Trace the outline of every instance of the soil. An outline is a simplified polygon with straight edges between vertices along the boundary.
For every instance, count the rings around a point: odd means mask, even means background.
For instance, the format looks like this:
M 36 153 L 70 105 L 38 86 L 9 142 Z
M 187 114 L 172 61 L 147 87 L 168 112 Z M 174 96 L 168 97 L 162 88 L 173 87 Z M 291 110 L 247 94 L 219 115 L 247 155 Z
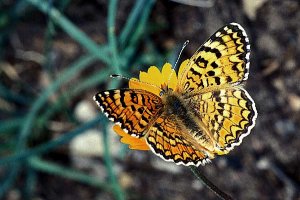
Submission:
M 164 0 L 156 2 L 152 11 L 149 24 L 159 30 L 150 33 L 148 39 L 154 41 L 155 47 L 162 53 L 168 52 L 179 46 L 187 39 L 191 42 L 184 51 L 182 57 L 187 58 L 212 34 L 219 28 L 226 24 L 234 21 L 240 23 L 245 29 L 250 39 L 251 49 L 251 58 L 250 73 L 246 88 L 256 103 L 258 114 L 257 123 L 251 134 L 244 139 L 243 143 L 228 155 L 216 158 L 209 164 L 200 168 L 204 175 L 225 192 L 229 194 L 235 199 L 300 199 L 300 161 L 299 157 L 300 137 L 300 19 L 300 3 L 296 0 L 266 0 L 255 8 L 246 6 L 246 1 L 230 0 L 211 0 L 214 4 L 210 8 L 185 5 L 171 1 Z M 115 160 L 116 165 L 122 169 L 118 176 L 126 191 L 127 199 L 136 200 L 141 199 L 160 200 L 219 199 L 200 182 L 187 167 L 175 167 L 175 171 L 167 170 L 157 166 L 151 161 L 157 158 L 150 152 L 135 152 L 129 151 L 125 158 Z M 114 199 L 112 193 L 108 193 L 89 186 L 48 174 L 40 173 L 34 195 L 35 199 Z M 106 42 L 107 3 L 103 0 L 87 1 L 77 0 L 66 8 L 64 13 L 68 18 L 94 40 L 100 43 Z M 13 50 L 17 47 L 27 51 L 33 51 L 43 54 L 44 48 L 44 41 L 47 18 L 41 13 L 34 11 L 16 24 L 16 30 L 11 36 L 7 46 Z M 83 53 L 82 47 L 59 29 L 54 39 L 53 55 L 56 61 L 52 65 L 54 71 L 60 71 Z M 40 65 L 35 62 L 22 61 L 13 53 L 6 53 L 5 62 L 22 64 L 26 69 L 22 75 L 21 82 L 28 85 L 31 91 L 38 91 L 42 88 L 41 73 Z M 116 31 L 119 32 L 126 19 L 134 1 L 122 1 L 118 4 Z M 69 155 L 65 155 L 62 159 L 66 165 L 71 165 Z M 82 96 L 87 98 L 94 92 L 95 87 Z M 51 160 L 56 160 L 57 153 L 49 155 Z M 141 44 L 141 52 L 145 52 L 144 46 Z

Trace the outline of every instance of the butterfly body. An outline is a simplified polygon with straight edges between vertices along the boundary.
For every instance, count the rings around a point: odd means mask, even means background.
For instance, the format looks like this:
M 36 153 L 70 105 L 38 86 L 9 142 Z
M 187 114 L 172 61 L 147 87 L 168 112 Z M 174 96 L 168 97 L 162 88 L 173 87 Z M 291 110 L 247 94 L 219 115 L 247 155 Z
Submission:
M 184 134 L 188 134 L 192 137 L 189 138 L 190 142 L 199 144 L 201 145 L 202 143 L 203 148 L 208 146 L 208 143 L 210 143 L 209 147 L 210 145 L 211 147 L 212 143 L 208 135 L 205 135 L 205 133 L 203 129 L 203 126 L 199 123 L 199 119 L 197 119 L 196 112 L 194 111 L 195 105 L 194 101 L 192 99 L 188 98 L 184 98 L 184 96 L 179 93 L 171 91 L 164 96 L 162 98 L 163 101 L 165 106 L 164 105 L 164 110 L 162 114 L 168 116 L 173 119 L 174 122 L 176 122 L 176 126 L 181 128 L 179 129 L 186 133 Z M 205 146 L 203 143 L 205 140 Z
M 254 126 L 257 115 L 254 101 L 243 87 L 243 82 L 248 78 L 249 70 L 249 61 L 250 47 L 248 38 L 243 28 L 238 23 L 231 23 L 221 28 L 202 45 L 189 60 L 184 61 L 181 65 L 177 75 L 169 63 L 163 66 L 161 73 L 156 67 L 150 67 L 147 72 L 140 72 L 140 81 L 132 78 L 129 82 L 129 88 L 104 91 L 95 95 L 94 99 L 108 118 L 116 123 L 118 130 L 124 132 L 123 139 L 137 148 L 147 145 L 155 154 L 168 161 L 173 161 L 177 164 L 194 165 L 204 164 L 217 155 L 222 155 L 226 154 L 241 143 L 243 138 L 248 135 Z M 133 137 L 142 140 L 134 140 L 127 137 Z

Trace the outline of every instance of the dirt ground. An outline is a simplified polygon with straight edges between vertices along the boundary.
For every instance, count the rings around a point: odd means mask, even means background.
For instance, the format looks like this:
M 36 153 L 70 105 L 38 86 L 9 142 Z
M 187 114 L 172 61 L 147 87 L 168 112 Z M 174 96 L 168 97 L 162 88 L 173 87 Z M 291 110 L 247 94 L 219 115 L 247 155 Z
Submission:
M 246 1 L 230 0 L 211 0 L 214 4 L 209 8 L 186 5 L 166 0 L 156 2 L 151 14 L 150 25 L 162 27 L 150 34 L 150 38 L 161 52 L 167 52 L 189 39 L 190 43 L 184 51 L 182 57 L 187 58 L 212 34 L 220 27 L 234 21 L 240 23 L 245 29 L 250 39 L 251 49 L 251 58 L 250 73 L 246 88 L 256 103 L 258 114 L 257 123 L 251 134 L 244 139 L 243 143 L 228 155 L 214 159 L 212 163 L 199 168 L 216 185 L 236 199 L 300 199 L 300 159 L 299 155 L 300 139 L 300 23 L 300 3 L 296 0 L 267 0 L 253 1 L 257 7 L 247 6 Z M 163 164 L 150 152 L 129 151 L 124 158 L 115 160 L 119 172 L 118 177 L 126 191 L 127 199 L 134 200 L 143 199 L 154 200 L 158 199 L 165 200 L 218 199 L 214 194 L 200 183 L 187 167 L 176 167 L 173 163 Z M 113 195 L 76 182 L 41 173 L 35 191 L 35 199 L 113 199 Z M 106 25 L 100 26 L 107 18 L 107 5 L 105 0 L 85 1 L 78 0 L 70 4 L 65 11 L 66 16 L 92 38 L 100 43 L 106 42 Z M 44 44 L 38 44 L 43 40 L 45 23 L 46 19 L 41 13 L 35 12 L 18 24 L 16 32 L 26 50 L 32 50 L 42 53 Z M 56 34 L 53 52 L 59 55 L 56 68 L 65 66 L 78 56 L 81 52 L 76 43 L 65 34 Z M 131 1 L 121 1 L 118 6 L 117 17 L 117 33 L 122 26 L 131 6 Z M 35 83 L 38 78 L 31 73 L 23 76 L 25 81 Z M 54 158 L 62 162 L 70 157 L 66 155 L 61 158 Z M 7 54 L 7 59 L 14 60 L 14 55 Z M 28 68 L 34 71 L 37 67 L 27 64 Z M 96 88 L 92 88 L 87 93 L 92 94 Z M 101 165 L 101 159 L 96 159 Z M 141 51 L 145 51 L 141 45 Z

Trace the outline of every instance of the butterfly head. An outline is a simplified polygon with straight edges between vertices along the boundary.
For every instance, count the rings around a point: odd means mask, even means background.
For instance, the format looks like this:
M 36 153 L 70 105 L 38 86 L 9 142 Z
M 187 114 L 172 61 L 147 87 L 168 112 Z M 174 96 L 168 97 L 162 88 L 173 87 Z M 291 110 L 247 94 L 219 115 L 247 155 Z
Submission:
M 166 83 L 162 83 L 164 84 L 161 84 L 160 88 L 161 90 L 159 94 L 159 96 L 162 96 L 168 93 L 173 92 L 173 89 L 169 87 Z

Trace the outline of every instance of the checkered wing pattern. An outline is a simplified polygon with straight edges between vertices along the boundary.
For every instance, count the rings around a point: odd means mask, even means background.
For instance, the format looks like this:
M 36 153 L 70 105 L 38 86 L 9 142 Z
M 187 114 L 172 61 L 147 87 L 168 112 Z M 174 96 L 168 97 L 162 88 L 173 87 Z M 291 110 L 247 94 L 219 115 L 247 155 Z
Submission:
M 150 146 L 152 150 L 155 154 L 168 161 L 173 161 L 177 164 L 190 165 L 195 165 L 197 166 L 209 162 L 209 159 L 213 158 L 213 154 L 208 154 L 205 148 L 196 143 L 196 142 L 185 130 L 181 129 L 179 125 L 174 122 L 174 117 L 176 118 L 176 116 L 169 116 L 162 115 L 155 121 L 149 130 L 147 134 L 147 142 Z
M 150 122 L 155 119 L 155 117 L 158 113 L 162 106 L 161 98 L 154 94 L 143 90 L 122 89 L 120 90 L 110 90 L 98 93 L 94 96 L 94 100 L 96 101 L 98 105 L 107 117 L 118 125 L 127 133 L 134 137 L 140 138 L 144 136 L 145 132 L 149 127 Z
M 179 91 L 184 94 L 185 93 L 197 92 L 201 90 L 207 90 L 210 88 L 230 84 L 238 84 L 248 78 L 249 68 L 249 61 L 250 49 L 249 40 L 243 28 L 238 23 L 231 23 L 221 28 L 206 41 L 193 55 L 184 69 L 180 69 L 179 76 Z
M 223 89 L 216 91 L 210 92 L 200 95 L 194 96 L 190 99 L 193 104 L 194 111 L 199 118 L 198 118 L 209 132 L 213 137 L 215 148 L 217 154 L 225 154 L 241 143 L 243 138 L 249 134 L 255 123 L 257 115 L 256 109 L 253 101 L 248 93 L 244 89 L 238 88 L 232 88 L 228 89 Z

